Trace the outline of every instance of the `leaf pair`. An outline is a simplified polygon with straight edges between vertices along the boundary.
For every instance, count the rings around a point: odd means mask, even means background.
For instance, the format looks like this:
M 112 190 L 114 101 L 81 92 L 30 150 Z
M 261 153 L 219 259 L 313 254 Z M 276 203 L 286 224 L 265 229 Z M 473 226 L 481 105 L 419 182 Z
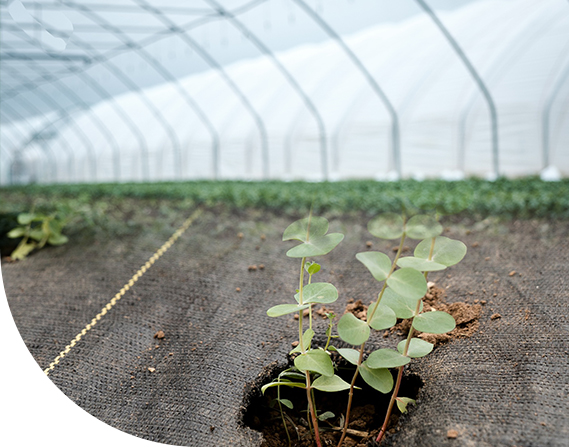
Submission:
M 387 279 L 387 285 L 391 287 L 396 293 L 410 299 L 418 299 L 424 296 L 427 291 L 427 284 L 423 275 L 418 271 L 413 268 L 402 268 L 391 273 L 392 267 L 391 261 L 385 253 L 371 251 L 356 254 L 356 258 L 365 265 L 372 274 L 376 280 L 381 281 Z
M 286 255 L 293 258 L 300 258 L 320 256 L 328 253 L 338 245 L 343 240 L 344 235 L 340 233 L 333 233 L 327 234 L 329 225 L 328 220 L 322 217 L 311 217 L 295 221 L 284 230 L 282 241 L 293 240 L 297 240 L 303 243 L 296 246 L 287 251 Z
M 433 247 L 432 243 L 432 239 L 427 239 L 420 242 L 415 249 L 413 257 L 404 257 L 399 259 L 397 265 L 404 268 L 413 268 L 417 270 L 425 272 L 442 270 L 459 262 L 464 258 L 467 250 L 466 245 L 460 241 L 441 236 L 437 236 Z
M 434 217 L 427 215 L 416 215 L 405 221 L 401 215 L 394 213 L 384 213 L 371 220 L 368 224 L 368 229 L 371 234 L 382 239 L 398 239 L 404 234 L 408 237 L 414 239 L 423 239 L 435 237 L 441 234 L 442 230 L 442 226 Z
M 282 304 L 271 307 L 267 312 L 267 315 L 271 317 L 276 317 L 292 313 L 301 312 L 305 309 L 309 308 L 311 304 L 328 304 L 338 300 L 338 291 L 331 283 L 311 283 L 303 287 L 302 305 L 300 299 L 300 292 L 294 295 L 294 297 L 298 304 Z

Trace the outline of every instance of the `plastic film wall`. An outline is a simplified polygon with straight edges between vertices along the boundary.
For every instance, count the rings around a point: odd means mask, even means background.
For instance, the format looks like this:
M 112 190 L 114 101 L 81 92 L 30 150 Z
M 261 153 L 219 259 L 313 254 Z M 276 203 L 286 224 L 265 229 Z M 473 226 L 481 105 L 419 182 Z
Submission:
M 438 177 L 458 179 L 473 175 L 484 177 L 534 175 L 553 172 L 554 176 L 569 176 L 569 3 L 565 0 L 537 0 L 471 1 L 451 10 L 437 9 L 434 1 L 406 0 L 389 6 L 415 9 L 403 19 L 369 25 L 347 34 L 330 18 L 333 8 L 357 8 L 356 1 L 280 0 L 197 0 L 191 1 L 123 0 L 114 2 L 32 1 L 2 1 L 0 5 L 0 184 L 178 180 L 187 179 L 284 179 L 333 180 L 353 178 L 396 179 Z M 320 38 L 301 40 L 301 30 L 313 30 Z M 243 57 L 228 57 L 238 42 Z M 375 2 L 369 7 L 386 8 L 387 2 Z M 276 40 L 295 42 L 284 49 Z M 271 39 L 267 38 L 269 27 L 275 27 Z M 216 47 L 228 47 L 223 55 Z

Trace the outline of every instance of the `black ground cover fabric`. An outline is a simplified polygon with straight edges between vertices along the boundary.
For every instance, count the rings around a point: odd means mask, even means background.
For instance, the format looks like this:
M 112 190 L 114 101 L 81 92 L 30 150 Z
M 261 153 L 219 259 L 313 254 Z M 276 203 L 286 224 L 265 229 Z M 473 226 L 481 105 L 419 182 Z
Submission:
M 267 318 L 268 307 L 290 301 L 297 285 L 300 261 L 287 258 L 284 252 L 294 244 L 281 242 L 282 229 L 299 216 L 280 216 L 257 210 L 237 212 L 207 210 L 94 328 L 69 353 L 50 374 L 50 378 L 74 402 L 108 424 L 139 437 L 169 444 L 195 446 L 260 446 L 261 435 L 241 425 L 242 406 L 246 387 L 272 362 L 284 363 L 298 327 L 292 316 Z M 413 361 L 409 369 L 424 381 L 417 404 L 402 420 L 400 431 L 386 437 L 385 446 L 569 446 L 569 221 L 516 221 L 510 222 L 457 220 L 448 224 L 445 235 L 463 240 L 469 248 L 466 258 L 460 264 L 428 278 L 447 290 L 446 302 L 485 300 L 479 330 L 469 339 L 457 339 L 437 348 L 430 356 Z M 64 246 L 42 250 L 22 262 L 2 264 L 6 292 L 14 319 L 25 342 L 43 370 L 120 289 L 176 228 L 158 227 L 153 231 L 144 231 L 117 239 L 75 240 Z M 331 230 L 345 233 L 346 239 L 330 254 L 319 259 L 323 267 L 318 280 L 332 282 L 340 291 L 340 299 L 331 306 L 340 316 L 349 298 L 373 301 L 380 286 L 354 257 L 357 252 L 368 250 L 365 241 L 373 241 L 372 249 L 391 252 L 395 242 L 378 241 L 366 232 L 367 217 L 345 216 L 330 216 Z M 375 333 L 373 343 L 394 348 L 400 338 Z M 459 431 L 457 439 L 446 439 L 449 428 Z M 166 334 L 162 340 L 153 337 L 160 329 Z M 318 326 L 324 328 L 325 320 L 317 319 Z M 415 242 L 406 243 L 412 251 Z

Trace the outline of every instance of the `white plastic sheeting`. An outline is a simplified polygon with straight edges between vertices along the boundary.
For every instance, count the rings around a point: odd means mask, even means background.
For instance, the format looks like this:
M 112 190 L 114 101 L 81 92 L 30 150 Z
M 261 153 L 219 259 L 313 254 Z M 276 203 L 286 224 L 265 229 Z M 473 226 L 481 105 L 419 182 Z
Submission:
M 130 92 L 97 104 L 90 109 L 73 111 L 74 121 L 51 115 L 2 126 L 1 132 L 0 181 L 77 182 L 214 178 L 217 156 L 219 179 L 263 179 L 261 132 L 253 117 L 217 71 L 212 70 L 138 92 Z M 331 40 L 321 44 L 298 47 L 275 55 L 315 106 L 324 126 L 319 126 L 314 114 L 268 56 L 229 65 L 224 69 L 263 120 L 268 135 L 268 178 L 322 180 L 328 173 L 328 179 L 361 178 L 389 179 L 397 177 L 392 152 L 393 121 L 385 106 L 337 42 Z M 569 4 L 564 0 L 481 1 L 439 16 L 484 81 L 497 107 L 499 174 L 512 177 L 539 173 L 546 168 L 569 176 Z M 494 175 L 490 112 L 477 84 L 447 40 L 426 13 L 400 23 L 377 26 L 344 40 L 372 75 L 395 108 L 399 120 L 401 172 L 404 177 L 431 177 L 460 178 L 466 175 L 489 176 Z M 144 136 L 145 147 L 141 147 L 132 130 L 116 112 L 116 104 L 121 106 Z M 179 92 L 182 86 L 214 125 L 212 132 Z M 175 139 L 144 103 L 141 94 L 153 102 L 175 133 Z M 96 124 L 102 122 L 113 136 L 114 142 Z

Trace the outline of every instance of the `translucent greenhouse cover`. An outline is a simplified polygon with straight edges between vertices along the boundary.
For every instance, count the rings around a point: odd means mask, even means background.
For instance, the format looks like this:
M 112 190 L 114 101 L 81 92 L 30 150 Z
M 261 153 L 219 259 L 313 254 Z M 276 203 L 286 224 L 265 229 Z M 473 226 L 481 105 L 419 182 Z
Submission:
M 62 85 L 51 91 L 40 89 L 17 95 L 2 103 L 3 113 L 13 116 L 1 125 L 0 183 L 37 182 L 151 181 L 177 179 L 282 179 L 333 180 L 355 178 L 396 179 L 400 177 L 457 179 L 472 175 L 484 177 L 533 175 L 542 173 L 547 180 L 569 175 L 569 2 L 562 0 L 475 1 L 450 12 L 436 11 L 442 30 L 425 11 L 395 23 L 382 23 L 340 39 L 332 29 L 327 40 L 273 52 L 246 27 L 238 14 L 222 14 L 233 34 L 250 40 L 258 54 L 223 66 L 181 29 L 178 15 L 168 12 L 169 2 L 154 2 L 152 8 L 165 10 L 137 16 L 145 26 L 169 29 L 210 65 L 208 70 L 181 77 L 169 70 L 157 84 L 141 88 L 129 83 L 127 71 L 105 62 L 108 71 L 127 87 L 115 92 L 102 81 L 94 86 L 105 90 L 98 100 L 81 100 L 82 91 L 65 91 Z M 130 37 L 120 34 L 118 12 L 96 39 L 128 46 Z M 42 112 L 36 105 L 66 95 L 70 106 Z M 160 74 L 164 65 L 133 44 L 138 57 Z M 85 13 L 81 15 L 87 30 L 97 18 Z M 17 78 L 17 65 L 11 73 Z M 169 50 L 164 40 L 164 55 Z

